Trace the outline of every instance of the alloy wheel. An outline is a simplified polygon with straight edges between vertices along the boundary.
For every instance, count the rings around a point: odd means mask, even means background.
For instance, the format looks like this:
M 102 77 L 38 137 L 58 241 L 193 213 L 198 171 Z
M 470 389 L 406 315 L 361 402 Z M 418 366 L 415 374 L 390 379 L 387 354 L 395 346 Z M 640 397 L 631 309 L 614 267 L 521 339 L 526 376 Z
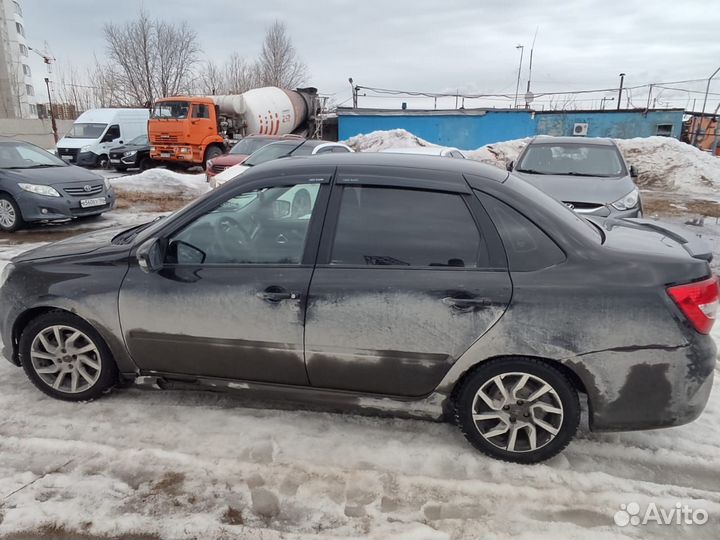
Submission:
M 83 392 L 94 386 L 100 378 L 101 372 L 101 357 L 97 346 L 86 334 L 75 328 L 64 325 L 52 325 L 38 332 L 32 342 L 30 350 L 30 357 L 33 369 L 45 384 L 58 391 L 73 394 Z
M 562 426 L 564 415 L 563 405 L 557 392 L 550 384 L 537 375 L 521 372 L 510 372 L 497 375 L 486 381 L 476 393 L 472 403 L 472 419 L 479 433 L 486 441 L 500 449 L 512 452 L 529 452 L 537 450 L 549 444 L 558 434 Z
M 15 210 L 11 202 L 5 199 L 0 199 L 0 225 L 5 228 L 11 228 L 15 225 L 17 217 Z

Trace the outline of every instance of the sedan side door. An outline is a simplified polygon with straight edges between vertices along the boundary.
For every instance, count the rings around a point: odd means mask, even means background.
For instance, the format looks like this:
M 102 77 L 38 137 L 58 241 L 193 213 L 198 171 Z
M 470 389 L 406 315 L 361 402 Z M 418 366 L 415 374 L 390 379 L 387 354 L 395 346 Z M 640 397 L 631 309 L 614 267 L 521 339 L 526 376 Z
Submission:
M 161 233 L 161 242 L 166 246 L 162 269 L 148 274 L 133 261 L 120 290 L 119 308 L 124 337 L 132 358 L 143 371 L 300 385 L 307 385 L 303 348 L 303 329 L 306 297 L 317 251 L 317 243 L 329 193 L 331 173 L 288 176 L 253 187 L 250 183 L 230 191 L 211 208 Z
M 496 230 L 461 176 L 454 182 L 434 180 L 427 170 L 403 171 L 396 176 L 382 170 L 373 174 L 340 167 L 330 203 L 317 264 L 310 287 L 305 330 L 306 361 L 310 383 L 316 387 L 400 396 L 421 396 L 431 393 L 456 360 L 500 318 L 509 304 L 512 288 L 504 252 Z

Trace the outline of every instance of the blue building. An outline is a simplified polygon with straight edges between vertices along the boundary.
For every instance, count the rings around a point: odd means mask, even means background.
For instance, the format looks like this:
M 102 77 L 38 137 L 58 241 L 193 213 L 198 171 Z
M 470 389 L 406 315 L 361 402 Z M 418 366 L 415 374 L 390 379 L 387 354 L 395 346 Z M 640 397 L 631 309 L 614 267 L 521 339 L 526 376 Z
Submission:
M 535 111 L 524 109 L 395 110 L 338 108 L 338 136 L 340 140 L 378 130 L 404 129 L 432 143 L 464 149 L 474 149 L 487 144 L 538 135 L 606 137 L 619 138 L 646 137 L 656 135 L 680 138 L 684 109 L 654 109 L 566 111 Z

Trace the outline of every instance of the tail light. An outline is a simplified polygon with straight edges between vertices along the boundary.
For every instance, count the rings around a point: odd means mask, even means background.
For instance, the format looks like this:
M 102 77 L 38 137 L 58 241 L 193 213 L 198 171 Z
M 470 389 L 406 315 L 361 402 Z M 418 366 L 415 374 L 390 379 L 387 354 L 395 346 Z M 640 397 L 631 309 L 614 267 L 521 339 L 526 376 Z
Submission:
M 719 298 L 718 278 L 713 274 L 711 277 L 702 281 L 669 287 L 667 292 L 698 333 L 708 334 L 713 326 L 718 308 Z

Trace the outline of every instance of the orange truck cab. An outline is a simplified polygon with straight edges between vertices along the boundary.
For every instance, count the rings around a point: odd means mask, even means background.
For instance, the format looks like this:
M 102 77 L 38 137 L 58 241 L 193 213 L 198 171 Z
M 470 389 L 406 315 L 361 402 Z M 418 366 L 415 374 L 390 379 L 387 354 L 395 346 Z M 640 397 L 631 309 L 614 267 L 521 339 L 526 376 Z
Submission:
M 225 141 L 220 130 L 218 111 L 212 99 L 205 97 L 176 96 L 157 100 L 148 121 L 148 133 L 150 145 L 150 156 L 153 160 L 187 166 L 204 165 L 207 160 L 218 156 L 225 152 Z

